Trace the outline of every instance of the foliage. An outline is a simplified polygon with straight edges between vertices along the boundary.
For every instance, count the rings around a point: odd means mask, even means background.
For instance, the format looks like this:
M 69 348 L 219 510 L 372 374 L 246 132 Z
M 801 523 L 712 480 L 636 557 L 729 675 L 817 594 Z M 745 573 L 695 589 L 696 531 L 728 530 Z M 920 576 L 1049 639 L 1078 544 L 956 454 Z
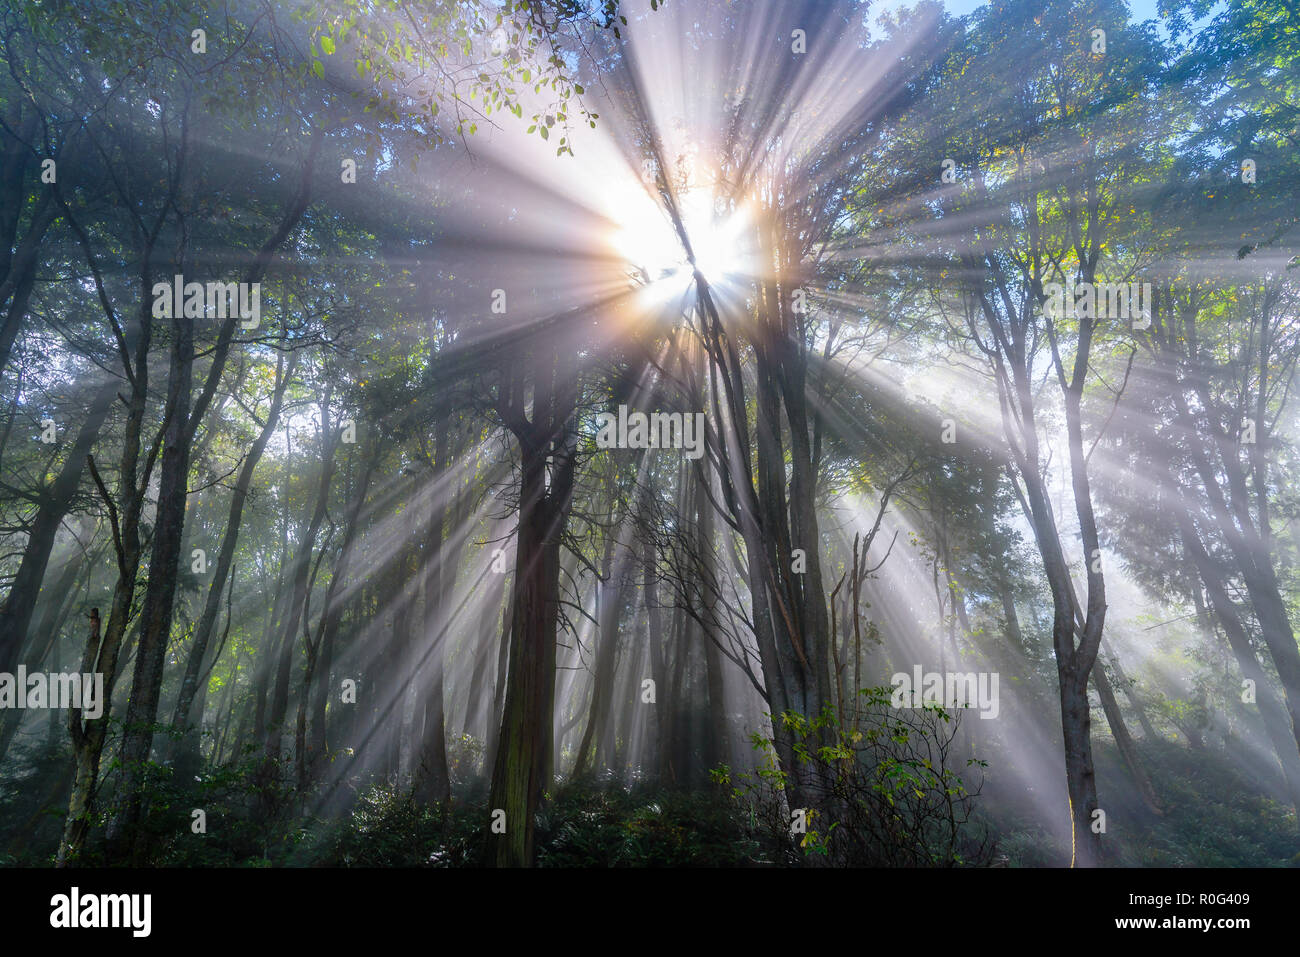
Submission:
M 752 845 L 736 815 L 710 795 L 673 792 L 637 791 L 576 785 L 562 788 L 538 817 L 539 867 L 636 867 L 739 866 L 749 862 Z M 421 804 L 410 791 L 375 784 L 363 791 L 348 818 L 317 844 L 313 863 L 335 866 L 462 867 L 478 864 L 482 831 L 489 814 L 483 804 L 457 802 L 446 808 Z
M 892 709 L 889 688 L 862 688 L 857 704 L 841 713 L 829 705 L 814 719 L 786 712 L 780 719 L 793 740 L 797 767 L 781 768 L 774 738 L 755 733 L 753 743 L 762 760 L 751 775 L 718 768 L 714 780 L 730 788 L 733 799 L 748 811 L 752 829 L 763 834 L 774 862 L 789 863 L 819 857 L 839 866 L 980 866 L 988 863 L 994 850 L 986 835 L 969 826 L 979 789 L 969 790 L 954 765 L 953 745 L 957 742 L 961 718 L 934 704 L 915 709 Z M 786 794 L 797 793 L 809 802 L 798 831 L 793 822 L 798 809 L 790 809 Z M 966 768 L 984 767 L 984 761 L 967 759 Z

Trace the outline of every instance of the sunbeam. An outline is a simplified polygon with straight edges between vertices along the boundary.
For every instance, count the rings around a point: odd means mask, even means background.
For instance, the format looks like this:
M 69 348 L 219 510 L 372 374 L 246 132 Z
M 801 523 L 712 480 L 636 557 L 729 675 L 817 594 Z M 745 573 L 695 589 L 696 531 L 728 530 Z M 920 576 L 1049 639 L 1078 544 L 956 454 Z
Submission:
M 1300 346 L 1297 19 L 1287 0 L 976 3 L 756 0 L 238 3 L 17 0 L 0 20 L 0 528 L 0 864 L 267 867 L 1275 867 L 1295 863 L 1300 791 L 1300 603 L 1295 382 Z M 69 893 L 51 926 L 77 926 Z

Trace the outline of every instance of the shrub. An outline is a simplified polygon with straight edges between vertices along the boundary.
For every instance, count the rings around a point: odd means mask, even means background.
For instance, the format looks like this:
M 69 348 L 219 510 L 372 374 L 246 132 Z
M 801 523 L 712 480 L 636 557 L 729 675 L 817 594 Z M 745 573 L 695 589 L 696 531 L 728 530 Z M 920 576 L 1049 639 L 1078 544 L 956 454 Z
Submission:
M 753 773 L 734 775 L 725 767 L 714 772 L 714 781 L 730 789 L 733 799 L 745 810 L 772 863 L 787 864 L 803 860 L 843 866 L 882 866 L 899 867 L 988 865 L 994 850 L 983 828 L 970 824 L 978 789 L 969 790 L 953 767 L 952 747 L 959 728 L 959 717 L 934 704 L 916 709 L 890 708 L 890 688 L 863 689 L 855 706 L 842 714 L 829 705 L 815 719 L 787 712 L 779 717 L 779 728 L 793 756 L 793 768 L 782 768 L 776 737 L 752 736 L 761 761 Z M 808 806 L 792 809 L 788 795 L 793 794 Z M 972 758 L 966 766 L 982 768 L 986 763 Z

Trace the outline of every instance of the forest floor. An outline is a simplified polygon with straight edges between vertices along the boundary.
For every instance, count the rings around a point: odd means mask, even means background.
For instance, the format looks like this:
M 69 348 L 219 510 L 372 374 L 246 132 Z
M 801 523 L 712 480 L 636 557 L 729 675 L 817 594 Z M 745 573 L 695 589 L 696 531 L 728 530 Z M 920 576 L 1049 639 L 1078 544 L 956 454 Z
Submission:
M 449 806 L 423 802 L 411 790 L 380 783 L 349 783 L 345 803 L 322 804 L 305 811 L 289 792 L 277 797 L 257 788 L 248 766 L 231 765 L 179 785 L 167 768 L 157 768 L 148 826 L 153 837 L 151 863 L 162 866 L 476 867 L 487 813 L 484 781 L 464 781 Z M 799 866 L 816 853 L 818 844 L 785 834 L 772 808 L 739 800 L 734 792 L 713 785 L 676 789 L 588 782 L 564 784 L 545 803 L 537 825 L 537 861 L 543 867 L 728 867 Z M 1167 742 L 1143 742 L 1143 754 L 1165 809 L 1161 816 L 1146 808 L 1124 774 L 1117 751 L 1106 741 L 1097 748 L 1099 778 L 1108 784 L 1104 798 L 1113 867 L 1300 867 L 1294 812 L 1242 775 L 1220 751 L 1198 752 Z M 61 830 L 68 785 L 52 776 L 67 763 L 56 747 L 28 756 L 26 772 L 0 778 L 0 866 L 50 866 Z M 1043 825 L 1041 810 L 1000 793 L 981 795 L 967 830 L 980 833 L 980 852 L 951 862 L 958 866 L 1051 867 L 1066 864 L 1060 840 Z M 193 811 L 204 808 L 205 832 L 194 834 Z M 88 864 L 106 864 L 100 847 L 92 845 Z

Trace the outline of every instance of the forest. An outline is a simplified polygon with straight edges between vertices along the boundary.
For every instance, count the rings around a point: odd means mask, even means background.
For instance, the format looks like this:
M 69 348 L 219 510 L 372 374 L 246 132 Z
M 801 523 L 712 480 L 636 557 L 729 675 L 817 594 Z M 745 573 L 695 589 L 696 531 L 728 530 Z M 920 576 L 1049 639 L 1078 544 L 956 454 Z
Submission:
M 1300 867 L 1300 380 L 1300 9 L 1290 0 L 366 0 L 0 0 L 0 867 L 473 867 L 985 868 Z

